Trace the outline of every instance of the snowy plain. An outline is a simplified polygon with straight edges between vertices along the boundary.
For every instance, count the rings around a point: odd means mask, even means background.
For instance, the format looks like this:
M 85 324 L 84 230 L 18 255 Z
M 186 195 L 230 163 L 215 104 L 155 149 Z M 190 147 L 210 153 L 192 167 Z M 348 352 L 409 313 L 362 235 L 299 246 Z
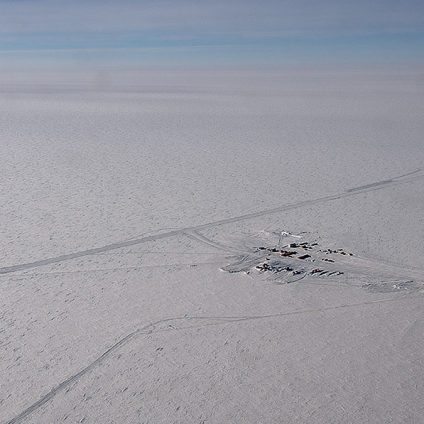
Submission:
M 33 78 L 30 82 L 16 75 L 3 75 L 0 93 L 0 421 L 4 423 L 424 423 L 424 213 L 424 75 L 421 71 L 377 71 L 363 72 L 196 72 L 111 74 Z M 267 270 L 263 265 L 277 262 L 286 268 Z M 296 253 L 282 253 L 284 243 L 292 245 Z M 299 271 L 300 280 L 285 278 Z M 354 256 L 335 253 L 340 248 Z M 300 250 L 310 257 L 300 260 Z

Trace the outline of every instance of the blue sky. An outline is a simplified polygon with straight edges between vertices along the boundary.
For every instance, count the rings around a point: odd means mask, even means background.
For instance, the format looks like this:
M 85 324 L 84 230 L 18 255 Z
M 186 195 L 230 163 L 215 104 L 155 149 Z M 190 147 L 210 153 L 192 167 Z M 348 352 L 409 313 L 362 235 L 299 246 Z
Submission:
M 361 64 L 365 63 L 388 64 L 422 64 L 424 60 L 424 0 L 208 0 L 123 0 L 119 1 L 79 0 L 0 0 L 0 66 L 154 66 L 176 67 L 181 66 L 268 66 L 310 64 Z

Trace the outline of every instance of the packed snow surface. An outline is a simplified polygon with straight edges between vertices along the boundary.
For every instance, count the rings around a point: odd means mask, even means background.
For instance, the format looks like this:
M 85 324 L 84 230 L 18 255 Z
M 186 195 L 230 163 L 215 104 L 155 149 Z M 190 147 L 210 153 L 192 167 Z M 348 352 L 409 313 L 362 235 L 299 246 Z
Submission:
M 134 73 L 123 75 L 40 77 L 28 81 L 12 75 L 1 75 L 0 98 L 0 423 L 424 423 L 424 118 L 424 78 L 420 72 L 231 72 L 217 74 L 200 72 L 170 74 Z

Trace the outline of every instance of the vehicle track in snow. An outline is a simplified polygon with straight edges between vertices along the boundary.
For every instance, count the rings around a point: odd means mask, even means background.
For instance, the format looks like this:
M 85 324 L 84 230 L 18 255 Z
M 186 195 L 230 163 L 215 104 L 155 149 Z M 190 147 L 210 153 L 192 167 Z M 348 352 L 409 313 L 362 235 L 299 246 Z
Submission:
M 10 274 L 11 273 L 53 264 L 88 256 L 154 241 L 164 239 L 183 234 L 191 233 L 223 225 L 260 217 L 268 215 L 315 205 L 338 200 L 394 186 L 411 182 L 424 177 L 422 169 L 415 170 L 395 177 L 348 189 L 340 193 L 292 203 L 284 204 L 277 207 L 214 221 L 194 226 L 182 228 L 133 239 L 126 240 L 98 247 L 88 249 L 30 262 L 13 265 L 0 268 L 0 275 Z
M 407 300 L 411 298 L 408 294 L 401 297 L 388 298 L 348 304 L 343 304 L 312 309 L 301 309 L 280 313 L 264 315 L 246 316 L 184 316 L 162 319 L 139 328 L 120 338 L 116 343 L 112 345 L 93 361 L 76 373 L 64 380 L 17 415 L 4 423 L 6 424 L 16 424 L 22 422 L 33 413 L 71 385 L 90 372 L 110 357 L 110 355 L 139 336 L 146 335 L 158 332 L 171 331 L 180 331 L 193 328 L 201 328 L 213 326 L 227 325 L 249 321 L 278 318 L 283 318 L 287 316 L 316 313 L 348 308 L 371 306 L 378 304 Z M 191 325 L 176 327 L 178 323 L 187 321 L 196 323 Z M 167 324 L 165 328 L 159 326 Z

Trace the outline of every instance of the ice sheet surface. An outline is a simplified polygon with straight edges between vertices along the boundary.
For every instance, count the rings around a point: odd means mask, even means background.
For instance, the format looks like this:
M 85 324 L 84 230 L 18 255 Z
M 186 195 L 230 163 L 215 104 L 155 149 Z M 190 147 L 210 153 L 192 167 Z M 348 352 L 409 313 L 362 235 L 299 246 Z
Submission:
M 423 423 L 424 311 L 423 307 L 424 233 L 424 80 L 419 72 L 348 72 L 252 73 L 132 74 L 124 78 L 112 75 L 105 79 L 58 77 L 25 81 L 3 76 L 0 92 L 0 314 L 0 422 L 169 423 L 355 423 Z M 318 243 L 305 260 L 266 250 L 272 257 L 257 256 L 261 249 L 281 248 L 281 231 L 295 243 Z M 279 278 L 287 271 L 260 269 L 266 261 L 272 267 L 303 268 L 302 280 Z M 354 257 L 324 252 L 328 250 L 352 252 Z M 325 267 L 330 276 L 311 271 Z

